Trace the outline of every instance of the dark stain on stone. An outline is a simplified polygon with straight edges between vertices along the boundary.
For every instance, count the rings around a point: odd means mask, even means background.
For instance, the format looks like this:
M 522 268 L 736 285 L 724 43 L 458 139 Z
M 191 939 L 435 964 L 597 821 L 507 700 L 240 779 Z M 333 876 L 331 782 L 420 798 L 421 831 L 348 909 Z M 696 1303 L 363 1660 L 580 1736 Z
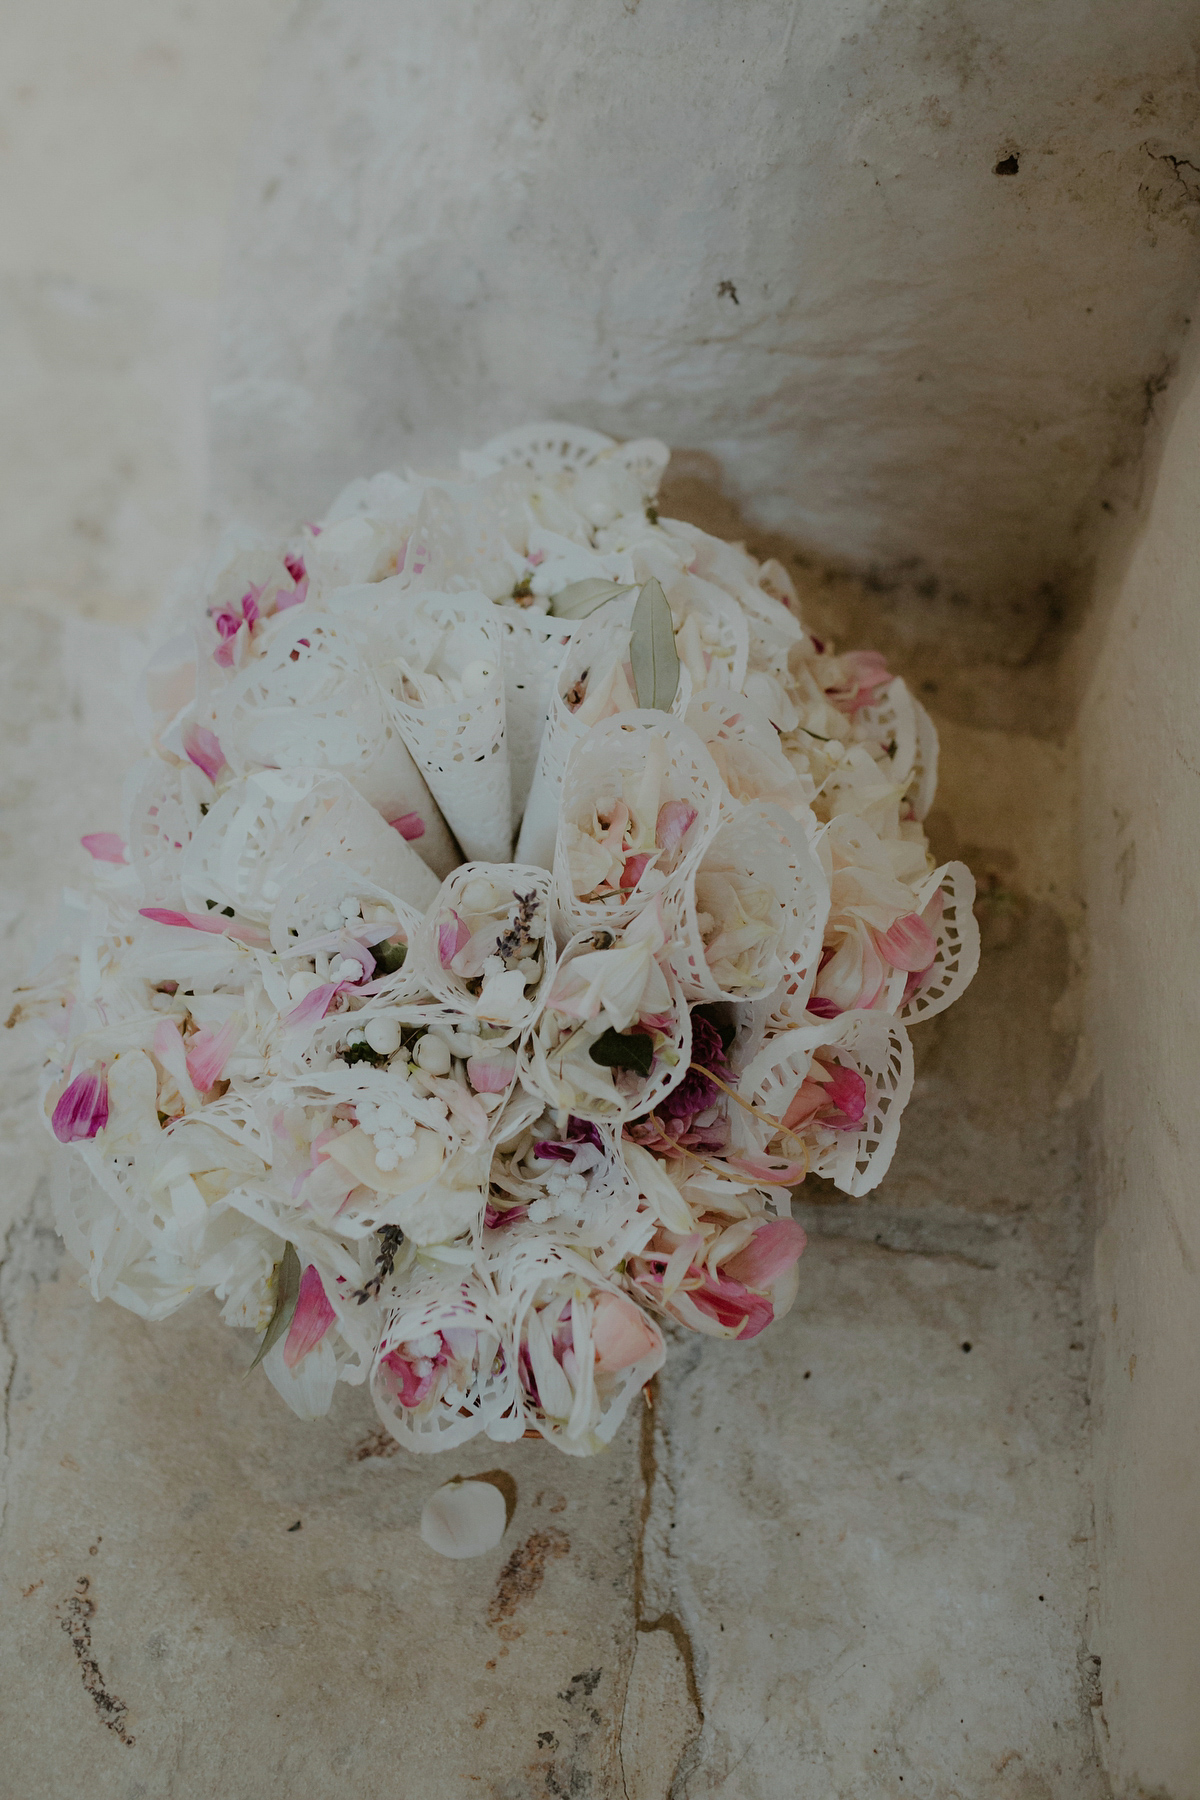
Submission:
M 357 1444 L 351 1447 L 348 1453 L 348 1460 L 353 1463 L 373 1459 L 385 1459 L 398 1455 L 401 1445 L 381 1426 L 377 1426 Z
M 128 1706 L 109 1692 L 92 1650 L 91 1623 L 96 1611 L 95 1603 L 90 1597 L 90 1579 L 81 1576 L 76 1583 L 75 1590 L 58 1608 L 59 1623 L 69 1638 L 79 1666 L 84 1687 L 91 1698 L 101 1722 L 130 1748 L 137 1740 L 127 1731 Z
M 994 165 L 993 173 L 998 176 L 1016 176 L 1019 172 L 1019 157 L 1015 154 L 1009 154 Z
M 546 1527 L 531 1534 L 529 1538 L 513 1552 L 501 1572 L 496 1589 L 487 1611 L 488 1622 L 494 1626 L 511 1617 L 521 1603 L 536 1594 L 543 1581 L 547 1560 L 568 1555 L 571 1540 L 557 1527 Z

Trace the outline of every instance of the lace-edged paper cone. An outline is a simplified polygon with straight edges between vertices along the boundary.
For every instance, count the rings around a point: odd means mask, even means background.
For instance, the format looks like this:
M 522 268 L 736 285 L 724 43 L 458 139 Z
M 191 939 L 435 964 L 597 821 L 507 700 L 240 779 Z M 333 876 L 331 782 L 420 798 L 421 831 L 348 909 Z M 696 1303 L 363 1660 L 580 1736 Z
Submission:
M 589 1255 L 603 1274 L 611 1276 L 624 1259 L 642 1249 L 657 1228 L 656 1216 L 645 1206 L 621 1156 L 616 1128 L 598 1124 L 595 1128 L 602 1141 L 602 1164 L 586 1173 L 586 1188 L 581 1200 L 567 1204 L 553 1216 L 547 1227 L 558 1242 Z M 502 1260 L 523 1234 L 543 1229 L 523 1219 L 524 1207 L 545 1191 L 533 1182 L 513 1174 L 510 1161 L 513 1131 L 498 1141 L 491 1172 L 491 1192 L 494 1203 L 511 1209 L 507 1220 L 484 1228 L 480 1249 L 490 1265 Z M 542 1116 L 545 1139 L 559 1140 L 560 1136 L 533 1097 L 533 1119 L 520 1122 L 519 1132 Z M 571 1169 L 570 1162 L 555 1162 L 550 1166 L 557 1172 Z
M 424 596 L 401 636 L 401 658 L 410 678 L 396 684 L 392 700 L 393 716 L 415 760 L 465 854 L 472 860 L 506 861 L 511 849 L 511 794 L 501 636 L 492 604 L 479 596 Z M 463 687 L 463 697 L 421 703 L 415 692 L 423 676 L 430 674 Z
M 737 1086 L 740 1096 L 776 1120 L 781 1120 L 807 1075 L 816 1049 L 826 1049 L 829 1060 L 857 1072 L 866 1084 L 866 1106 L 861 1126 L 838 1131 L 817 1121 L 797 1127 L 795 1135 L 809 1147 L 809 1171 L 832 1180 L 841 1191 L 855 1198 L 875 1189 L 888 1169 L 897 1144 L 901 1116 L 913 1089 L 913 1059 L 910 1041 L 902 1024 L 884 1013 L 855 1011 L 834 1020 L 785 1032 L 769 1041 L 744 1070 Z M 765 1122 L 757 1128 L 741 1107 L 730 1106 L 730 1124 L 735 1144 L 761 1150 L 771 1143 L 771 1154 L 791 1155 L 791 1142 L 784 1138 L 782 1151 L 773 1127 Z
M 429 909 L 421 931 L 421 960 L 435 997 L 500 1035 L 492 1041 L 510 1043 L 531 1025 L 539 1013 L 554 976 L 557 953 L 550 921 L 551 877 L 546 870 L 514 863 L 495 864 L 476 862 L 464 864 L 446 879 Z M 541 975 L 518 996 L 519 982 L 509 978 L 491 989 L 483 973 L 473 976 L 458 974 L 453 966 L 463 933 L 470 933 L 463 947 L 468 955 L 486 948 L 489 956 L 501 955 L 512 964 L 518 938 L 524 941 L 528 924 L 534 924 L 536 948 L 520 960 L 540 961 Z M 507 915 L 486 928 L 485 943 L 475 944 L 477 909 L 473 899 L 482 885 L 498 886 L 508 897 Z M 473 955 L 472 968 L 481 957 Z
M 598 725 L 572 749 L 563 781 L 560 826 L 554 861 L 556 919 L 563 932 L 623 928 L 672 878 L 681 879 L 695 867 L 720 821 L 723 787 L 714 762 L 694 732 L 660 711 L 639 711 L 620 714 Z M 571 869 L 572 831 L 595 836 L 597 807 L 609 808 L 627 791 L 636 797 L 642 791 L 651 759 L 650 735 L 661 739 L 665 758 L 657 798 L 658 809 L 673 801 L 684 802 L 696 815 L 676 849 L 649 862 L 634 885 L 594 900 L 580 898 L 576 891 Z
M 412 1000 L 429 992 L 415 947 L 425 919 L 419 911 L 345 863 L 332 860 L 289 871 L 288 885 L 269 921 L 273 949 L 282 957 L 299 954 L 309 943 L 320 943 L 331 955 L 350 948 L 350 943 L 359 933 L 379 960 L 371 982 L 384 982 L 387 1000 Z M 398 947 L 405 949 L 402 965 L 389 974 L 383 964 L 395 960 Z M 359 903 L 359 914 L 346 916 L 342 906 L 347 900 Z M 343 932 L 347 945 L 329 941 Z M 387 936 L 376 942 L 377 933 L 387 927 Z
M 437 878 L 395 830 L 391 829 L 343 777 L 310 770 L 264 771 L 232 784 L 211 807 L 183 856 L 181 887 L 190 907 L 202 911 L 210 900 L 233 907 L 243 917 L 267 919 L 286 887 L 290 872 L 330 859 L 347 864 L 421 912 L 437 892 Z
M 565 652 L 580 627 L 572 621 L 556 619 L 547 613 L 515 606 L 498 606 L 496 615 L 502 641 L 511 778 L 512 829 L 515 835 L 528 812 L 530 797 L 557 678 Z M 526 856 L 517 848 L 521 861 L 537 860 Z
M 417 854 L 442 878 L 458 860 L 453 838 L 391 714 L 391 701 L 377 681 L 352 631 L 332 617 L 296 608 L 268 621 L 265 647 L 215 696 L 214 719 L 216 734 L 230 766 L 239 774 L 262 768 L 318 767 L 343 775 L 386 821 L 403 819 Z
M 565 697 L 581 686 L 598 666 L 610 667 L 613 656 L 626 661 L 637 594 L 609 602 L 576 629 L 563 654 L 561 664 L 550 687 L 548 717 L 543 732 L 537 766 L 521 826 L 517 849 L 520 860 L 552 869 L 564 775 L 571 752 L 592 727 L 584 704 L 573 710 Z M 693 691 L 691 679 L 685 667 L 681 666 L 679 684 L 668 716 L 683 720 Z
M 663 894 L 664 915 L 671 921 L 668 955 L 686 994 L 692 1000 L 753 1000 L 769 994 L 783 983 L 788 997 L 801 1008 L 815 976 L 829 904 L 829 886 L 803 826 L 779 808 L 752 802 L 739 808 L 719 827 L 694 870 Z
M 590 1048 L 604 1030 L 602 1021 L 584 1021 L 554 1012 L 555 993 L 566 994 L 565 976 L 574 960 L 597 947 L 595 934 L 583 931 L 571 940 L 560 955 L 556 975 L 537 1021 L 518 1049 L 518 1070 L 524 1085 L 543 1096 L 552 1105 L 592 1122 L 617 1124 L 649 1112 L 684 1079 L 690 1059 L 692 1035 L 690 1011 L 672 969 L 660 963 L 670 996 L 670 1012 L 648 1076 L 640 1076 L 634 1070 L 613 1071 L 611 1083 L 603 1081 L 604 1067 L 591 1057 Z M 587 1091 L 579 1084 L 592 1083 Z
M 521 1436 L 524 1425 L 514 1357 L 506 1348 L 495 1297 L 474 1274 L 457 1279 L 425 1273 L 388 1316 L 371 1373 L 370 1388 L 377 1412 L 386 1429 L 407 1449 L 423 1454 L 455 1447 L 484 1432 L 493 1439 L 507 1441 Z M 402 1395 L 417 1403 L 404 1405 Z
M 550 1238 L 531 1235 L 520 1240 L 495 1264 L 496 1291 L 507 1325 L 506 1343 L 522 1377 L 522 1396 L 525 1425 L 569 1455 L 586 1455 L 611 1441 L 636 1393 L 662 1365 L 666 1351 L 658 1326 L 643 1313 L 650 1351 L 631 1365 L 607 1377 L 597 1375 L 592 1333 L 596 1298 L 604 1293 L 619 1296 L 626 1305 L 633 1305 L 615 1284 L 601 1278 L 585 1259 L 568 1249 L 558 1249 Z M 556 1328 L 572 1347 L 575 1385 L 568 1383 L 559 1363 L 554 1394 L 549 1393 Z M 564 1325 L 563 1312 L 568 1300 L 572 1311 Z M 558 1399 L 562 1412 L 551 1410 Z
M 973 875 L 964 863 L 950 862 L 933 871 L 917 892 L 913 911 L 922 912 L 940 889 L 944 906 L 936 930 L 937 955 L 931 968 L 914 977 L 899 969 L 890 979 L 887 991 L 888 1005 L 908 1026 L 934 1016 L 956 1001 L 973 979 L 978 967 L 980 952 L 979 928 L 973 911 L 976 889 Z

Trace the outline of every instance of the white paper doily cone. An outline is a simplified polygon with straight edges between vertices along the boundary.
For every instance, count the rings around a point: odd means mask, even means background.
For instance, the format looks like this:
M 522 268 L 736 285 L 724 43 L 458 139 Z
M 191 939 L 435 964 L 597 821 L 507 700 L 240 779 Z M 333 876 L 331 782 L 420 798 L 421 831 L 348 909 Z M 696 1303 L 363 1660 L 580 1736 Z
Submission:
M 443 966 L 439 952 L 439 930 L 444 922 L 453 923 L 452 913 L 467 913 L 461 897 L 473 881 L 482 878 L 503 886 L 513 898 L 531 893 L 537 896 L 535 915 L 546 926 L 542 946 L 542 974 L 537 984 L 495 1042 L 510 1042 L 530 1027 L 540 1011 L 554 975 L 557 953 L 550 919 L 552 878 L 546 870 L 514 863 L 493 864 L 474 861 L 463 865 L 447 878 L 429 908 L 420 933 L 420 958 L 434 996 L 462 1015 L 478 1019 L 480 1015 L 479 998 L 453 969 Z
M 476 1276 L 468 1274 L 457 1280 L 446 1274 L 423 1270 L 408 1293 L 388 1315 L 370 1377 L 372 1398 L 383 1425 L 406 1448 L 418 1453 L 434 1452 L 460 1445 L 482 1432 L 503 1442 L 520 1436 L 524 1428 L 514 1357 L 505 1349 L 495 1298 Z M 399 1403 L 397 1378 L 384 1361 L 394 1350 L 445 1332 L 453 1334 L 451 1343 L 466 1346 L 474 1333 L 476 1347 L 470 1362 L 470 1377 L 463 1387 L 448 1387 L 429 1405 L 410 1410 Z
M 392 714 L 415 760 L 465 854 L 474 860 L 505 861 L 511 849 L 510 774 L 505 727 L 506 713 L 501 636 L 492 604 L 479 596 L 426 595 L 407 622 L 399 644 L 407 664 L 420 672 L 436 660 L 452 679 L 467 678 L 471 691 L 461 700 L 423 705 L 391 695 Z M 474 680 L 472 670 L 488 670 Z
M 937 950 L 935 963 L 906 1002 L 903 998 L 908 979 L 904 971 L 898 971 L 888 984 L 888 1002 L 906 1024 L 912 1025 L 940 1013 L 960 997 L 977 972 L 980 953 L 980 934 L 973 910 L 976 891 L 974 877 L 962 862 L 950 862 L 933 871 L 915 895 L 914 911 L 921 912 L 940 888 L 943 898 L 943 912 L 936 931 Z

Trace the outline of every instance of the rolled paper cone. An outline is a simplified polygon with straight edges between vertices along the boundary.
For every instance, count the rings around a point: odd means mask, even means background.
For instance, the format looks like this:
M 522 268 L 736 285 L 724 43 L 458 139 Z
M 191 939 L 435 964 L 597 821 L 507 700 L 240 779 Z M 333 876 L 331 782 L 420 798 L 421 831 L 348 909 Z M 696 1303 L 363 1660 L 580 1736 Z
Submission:
M 672 921 L 668 955 L 687 996 L 696 1000 L 754 1000 L 772 992 L 785 980 L 801 1011 L 816 972 L 829 905 L 829 885 L 802 825 L 779 808 L 759 802 L 740 806 L 718 829 L 695 868 L 664 892 L 663 913 Z M 767 931 L 761 942 L 742 953 L 746 973 L 740 979 L 720 981 L 711 965 L 714 950 L 726 962 L 731 954 L 720 945 L 742 929 L 738 919 L 719 916 L 721 901 L 737 906 Z M 701 932 L 701 917 L 714 920 L 707 933 Z
M 462 699 L 423 704 L 392 694 L 391 711 L 398 727 L 464 853 L 470 860 L 506 861 L 511 851 L 511 800 L 501 639 L 493 605 L 481 596 L 424 596 L 401 637 L 402 655 L 418 679 L 437 660 L 449 679 L 468 683 Z
M 239 774 L 259 768 L 319 767 L 344 776 L 385 820 L 407 819 L 415 852 L 441 877 L 458 862 L 457 850 L 447 826 L 391 714 L 391 701 L 380 685 L 351 627 L 330 616 L 296 607 L 266 622 L 264 651 L 230 679 L 216 697 L 214 729 L 229 764 Z
M 524 1426 L 516 1375 L 516 1358 L 504 1352 L 505 1337 L 495 1296 L 473 1272 L 459 1276 L 423 1272 L 388 1315 L 371 1372 L 371 1392 L 379 1418 L 389 1432 L 408 1449 L 421 1454 L 455 1447 L 482 1433 L 503 1441 L 521 1436 Z M 405 1345 L 422 1343 L 437 1334 L 443 1347 L 432 1357 L 406 1352 Z
M 460 460 L 465 471 L 476 478 L 491 475 L 511 464 L 519 464 L 539 475 L 572 474 L 594 462 L 600 453 L 616 449 L 616 441 L 596 431 L 567 423 L 548 421 L 515 428 L 492 439 L 478 451 L 462 453 Z
M 378 967 L 371 974 L 372 981 L 386 980 L 388 997 L 392 1000 L 416 998 L 429 990 L 422 976 L 417 945 L 424 919 L 421 912 L 341 860 L 318 861 L 306 868 L 288 865 L 288 881 L 270 919 L 271 946 L 281 956 L 297 953 L 297 947 L 344 929 L 352 939 L 363 933 L 367 948 L 375 951 L 383 941 L 393 947 L 397 939 L 404 941 L 406 953 L 402 966 L 390 975 Z M 343 900 L 357 899 L 364 912 L 330 926 L 329 919 L 340 914 Z M 396 927 L 385 940 L 370 941 L 388 923 Z
M 913 1058 L 909 1037 L 901 1022 L 881 1012 L 857 1011 L 773 1037 L 743 1071 L 737 1087 L 740 1097 L 773 1119 L 781 1122 L 809 1070 L 816 1049 L 829 1049 L 832 1060 L 858 1073 L 866 1085 L 866 1110 L 858 1129 L 837 1130 L 817 1124 L 797 1127 L 795 1135 L 809 1146 L 809 1171 L 832 1180 L 841 1191 L 856 1198 L 875 1188 L 888 1170 L 898 1139 L 901 1116 L 912 1092 Z M 744 1151 L 761 1152 L 776 1133 L 766 1119 L 757 1125 L 741 1106 L 729 1106 L 733 1144 Z
M 904 970 L 897 970 L 888 982 L 887 993 L 888 1010 L 895 1011 L 908 1026 L 938 1014 L 960 997 L 977 972 L 980 953 L 979 927 L 973 911 L 976 889 L 974 878 L 967 865 L 954 861 L 935 869 L 917 891 L 912 911 L 921 914 L 940 890 L 942 897 L 942 911 L 935 930 L 937 951 L 933 965 L 919 976 L 913 992 L 907 992 L 909 979 Z
M 569 851 L 563 828 L 570 824 L 585 833 L 594 826 L 596 801 L 620 796 L 623 781 L 633 788 L 646 773 L 648 734 L 655 733 L 663 740 L 666 764 L 658 804 L 679 800 L 693 807 L 696 816 L 686 835 L 686 847 L 664 873 L 668 882 L 694 868 L 720 821 L 724 788 L 714 763 L 698 737 L 685 725 L 662 712 L 641 710 L 617 715 L 596 726 L 572 748 L 563 782 L 559 833 L 554 854 L 556 923 L 566 934 L 595 929 L 621 930 L 645 906 L 650 893 L 643 885 L 644 876 L 626 893 L 614 890 L 609 899 L 586 901 L 575 895 Z
M 592 726 L 567 704 L 566 697 L 596 664 L 598 658 L 627 650 L 636 595 L 612 600 L 579 626 L 564 651 L 562 661 L 550 690 L 549 714 L 542 737 L 538 764 L 522 822 L 516 853 L 520 859 L 552 870 L 564 775 L 571 752 Z M 692 684 L 688 670 L 681 665 L 678 687 L 668 715 L 683 720 L 691 698 Z
M 552 615 L 514 605 L 501 605 L 495 610 L 503 648 L 507 731 L 510 757 L 512 828 L 515 835 L 529 810 L 529 802 L 557 678 L 565 652 L 579 629 L 577 622 L 553 619 Z M 517 847 L 521 861 L 540 861 L 540 857 L 528 857 Z
M 329 858 L 348 863 L 421 912 L 437 892 L 437 878 L 396 831 L 392 830 L 343 777 L 312 770 L 263 771 L 230 785 L 208 811 L 182 859 L 181 888 L 192 910 L 204 910 L 210 901 L 231 906 L 245 918 L 268 919 L 292 872 Z
M 576 1090 L 570 1079 L 570 1057 L 565 1060 L 549 1042 L 555 987 L 552 983 L 537 1021 L 518 1047 L 518 1072 L 524 1086 L 542 1095 L 549 1105 L 597 1123 L 623 1123 L 653 1110 L 686 1076 L 691 1054 L 692 1033 L 690 1012 L 674 972 L 659 959 L 670 997 L 670 1022 L 663 1049 L 656 1053 L 649 1076 L 632 1078 L 625 1094 L 614 1084 L 600 1096 Z M 556 979 L 561 979 L 573 960 L 595 949 L 594 933 L 585 930 L 571 940 L 558 958 Z M 589 1057 L 587 1048 L 579 1053 Z
M 540 1357 L 525 1346 L 529 1331 L 541 1328 L 535 1316 L 546 1310 L 556 1323 L 569 1298 L 575 1379 L 570 1385 L 560 1367 L 558 1378 L 563 1414 L 550 1413 L 544 1392 L 546 1370 L 538 1384 L 538 1397 L 523 1387 L 521 1395 L 525 1424 L 569 1455 L 589 1455 L 613 1437 L 636 1394 L 662 1365 L 666 1350 L 658 1325 L 639 1309 L 644 1326 L 645 1354 L 611 1375 L 598 1377 L 592 1332 L 596 1301 L 605 1294 L 635 1306 L 614 1282 L 604 1279 L 587 1259 L 568 1248 L 560 1248 L 549 1237 L 531 1234 L 517 1239 L 495 1265 L 494 1274 L 498 1303 L 505 1321 L 506 1347 L 516 1368 L 529 1367 L 535 1381 Z M 543 1330 L 543 1344 L 550 1342 L 550 1330 Z
M 420 955 L 435 997 L 502 1034 L 492 1042 L 510 1043 L 534 1022 L 548 992 L 556 964 L 556 948 L 550 920 L 552 878 L 545 869 L 513 863 L 493 864 L 475 862 L 464 864 L 447 878 L 429 908 L 420 933 Z M 507 1017 L 507 1023 L 486 1018 L 481 1011 L 481 996 L 472 992 L 467 979 L 456 974 L 451 966 L 456 933 L 471 929 L 472 908 L 465 896 L 482 882 L 501 888 L 509 899 L 509 912 L 518 896 L 536 895 L 534 914 L 545 929 L 540 941 L 542 970 L 537 984 Z M 496 940 L 502 937 L 506 924 L 502 918 L 495 925 Z M 443 930 L 450 933 L 444 947 L 449 953 L 443 961 Z

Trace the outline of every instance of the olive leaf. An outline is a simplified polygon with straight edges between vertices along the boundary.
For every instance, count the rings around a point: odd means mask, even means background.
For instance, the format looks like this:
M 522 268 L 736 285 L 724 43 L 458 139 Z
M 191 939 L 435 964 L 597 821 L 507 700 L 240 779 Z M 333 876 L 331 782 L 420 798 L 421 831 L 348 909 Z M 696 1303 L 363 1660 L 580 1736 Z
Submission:
M 601 1066 L 620 1069 L 632 1070 L 642 1076 L 649 1076 L 653 1061 L 653 1038 L 645 1032 L 619 1033 L 610 1026 L 590 1048 L 590 1058 Z
M 562 590 L 549 601 L 550 616 L 575 621 L 583 620 L 613 599 L 632 592 L 633 586 L 593 577 L 584 579 L 571 584 Z
M 285 1245 L 282 1259 L 277 1269 L 275 1306 L 261 1342 L 247 1373 L 253 1370 L 290 1326 L 297 1305 L 302 1275 L 301 1264 L 295 1247 L 289 1240 Z
M 630 652 L 636 694 L 639 708 L 668 711 L 675 697 L 679 681 L 679 660 L 675 644 L 673 622 L 669 606 L 660 583 L 653 579 L 643 584 L 633 613 Z

